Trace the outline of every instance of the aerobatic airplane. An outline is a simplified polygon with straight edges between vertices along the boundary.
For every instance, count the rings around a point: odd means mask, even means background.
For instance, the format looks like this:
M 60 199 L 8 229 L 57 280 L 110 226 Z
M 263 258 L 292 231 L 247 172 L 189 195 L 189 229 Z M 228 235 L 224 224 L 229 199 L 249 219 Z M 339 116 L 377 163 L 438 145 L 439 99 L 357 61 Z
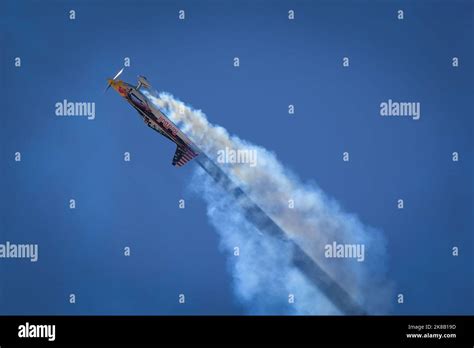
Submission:
M 122 68 L 114 78 L 108 80 L 108 84 L 106 92 L 111 86 L 135 108 L 148 126 L 161 134 L 176 144 L 177 148 L 172 161 L 172 165 L 180 167 L 199 155 L 196 147 L 186 135 L 180 131 L 178 127 L 170 120 L 166 117 L 162 111 L 148 101 L 148 100 L 140 90 L 140 87 L 152 88 L 144 76 L 138 76 L 138 83 L 136 87 L 132 85 L 117 79 L 125 69 Z

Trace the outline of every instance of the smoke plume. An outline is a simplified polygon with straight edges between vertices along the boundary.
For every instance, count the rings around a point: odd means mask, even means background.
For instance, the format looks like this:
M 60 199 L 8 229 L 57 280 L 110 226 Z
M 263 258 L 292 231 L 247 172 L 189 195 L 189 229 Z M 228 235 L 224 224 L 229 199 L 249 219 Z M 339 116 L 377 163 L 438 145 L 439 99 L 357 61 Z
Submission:
M 352 299 L 368 313 L 385 313 L 388 309 L 387 303 L 391 295 L 390 287 L 385 278 L 385 266 L 386 244 L 381 232 L 364 224 L 354 215 L 343 212 L 336 200 L 330 198 L 313 183 L 304 183 L 293 173 L 281 164 L 272 152 L 230 134 L 222 127 L 211 124 L 200 110 L 195 110 L 167 93 L 160 93 L 158 96 L 145 92 L 149 100 L 163 111 L 206 155 L 199 156 L 201 167 L 195 171 L 191 189 L 206 200 L 209 220 L 221 237 L 221 248 L 230 255 L 230 264 L 237 296 L 247 307 L 251 313 L 268 314 L 332 314 L 359 313 L 348 298 Z M 325 245 L 340 244 L 356 244 L 364 246 L 365 255 L 362 263 L 353 258 L 328 258 L 325 254 Z M 236 151 L 256 151 L 256 164 L 228 162 L 215 165 L 219 155 L 225 149 Z M 274 235 L 262 233 L 263 226 L 273 224 L 268 230 L 275 231 Z M 217 186 L 211 178 L 223 177 L 224 186 Z M 320 280 L 318 286 L 308 278 L 311 273 Z M 309 271 L 307 265 L 312 260 L 317 267 Z M 237 246 L 239 256 L 234 256 Z M 229 196 L 225 191 L 232 192 Z

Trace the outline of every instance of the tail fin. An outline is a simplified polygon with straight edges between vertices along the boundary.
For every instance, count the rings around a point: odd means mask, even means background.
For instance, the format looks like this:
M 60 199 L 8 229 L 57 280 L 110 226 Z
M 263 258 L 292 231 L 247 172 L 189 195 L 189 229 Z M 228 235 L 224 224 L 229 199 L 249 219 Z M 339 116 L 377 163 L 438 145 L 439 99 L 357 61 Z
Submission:
M 199 154 L 192 150 L 190 147 L 186 146 L 180 146 L 178 145 L 175 153 L 173 158 L 172 165 L 180 167 L 184 165 L 191 160 L 199 155 Z

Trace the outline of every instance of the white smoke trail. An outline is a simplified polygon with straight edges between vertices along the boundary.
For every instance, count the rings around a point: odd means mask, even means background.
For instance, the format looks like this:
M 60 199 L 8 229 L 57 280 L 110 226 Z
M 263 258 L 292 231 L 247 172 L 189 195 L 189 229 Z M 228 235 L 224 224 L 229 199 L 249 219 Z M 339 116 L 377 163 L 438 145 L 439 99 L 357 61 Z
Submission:
M 385 270 L 385 240 L 379 231 L 363 225 L 357 217 L 343 212 L 335 200 L 329 199 L 316 185 L 303 183 L 279 162 L 274 154 L 265 149 L 230 135 L 224 128 L 211 124 L 200 110 L 195 110 L 166 93 L 160 93 L 158 98 L 146 92 L 148 99 L 159 107 L 192 141 L 212 159 L 216 160 L 218 152 L 226 148 L 237 150 L 254 150 L 257 154 L 257 165 L 226 163 L 222 168 L 284 231 L 360 304 L 370 313 L 382 313 L 388 310 L 387 299 L 390 295 L 390 288 L 384 278 Z M 256 313 L 337 314 L 338 310 L 291 264 L 290 252 L 284 244 L 276 240 L 262 236 L 245 218 L 234 202 L 220 191 L 202 170 L 198 170 L 193 181 L 193 189 L 201 194 L 207 203 L 210 220 L 222 238 L 222 247 L 231 254 L 237 245 L 240 249 L 240 256 L 231 258 L 237 295 Z M 325 257 L 324 246 L 333 242 L 365 245 L 365 261 L 359 262 L 355 259 L 329 259 Z M 294 294 L 295 301 L 292 305 L 288 304 L 288 294 Z M 294 201 L 294 208 L 289 208 L 289 200 Z

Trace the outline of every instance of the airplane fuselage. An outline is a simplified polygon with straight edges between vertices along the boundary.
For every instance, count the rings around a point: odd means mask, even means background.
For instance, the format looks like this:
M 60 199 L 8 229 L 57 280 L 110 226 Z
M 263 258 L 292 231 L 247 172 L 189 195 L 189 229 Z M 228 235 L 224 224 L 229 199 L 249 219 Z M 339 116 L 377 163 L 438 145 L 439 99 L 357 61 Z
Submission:
M 128 85 L 127 88 L 122 87 L 119 92 L 127 101 L 131 105 L 135 108 L 148 126 L 168 138 L 179 146 L 186 146 L 191 147 L 191 142 L 187 138 L 172 121 L 167 118 L 162 111 L 155 106 L 150 104 L 147 98 L 138 90 L 134 86 Z
M 139 114 L 147 125 L 176 144 L 177 148 L 173 157 L 172 165 L 180 167 L 199 155 L 199 151 L 189 138 L 161 111 L 159 107 L 150 102 L 144 94 L 140 90 L 140 86 L 151 87 L 145 77 L 139 76 L 139 82 L 137 87 L 122 81 L 115 79 L 121 72 L 114 78 L 109 80 L 109 87 L 113 87 Z

